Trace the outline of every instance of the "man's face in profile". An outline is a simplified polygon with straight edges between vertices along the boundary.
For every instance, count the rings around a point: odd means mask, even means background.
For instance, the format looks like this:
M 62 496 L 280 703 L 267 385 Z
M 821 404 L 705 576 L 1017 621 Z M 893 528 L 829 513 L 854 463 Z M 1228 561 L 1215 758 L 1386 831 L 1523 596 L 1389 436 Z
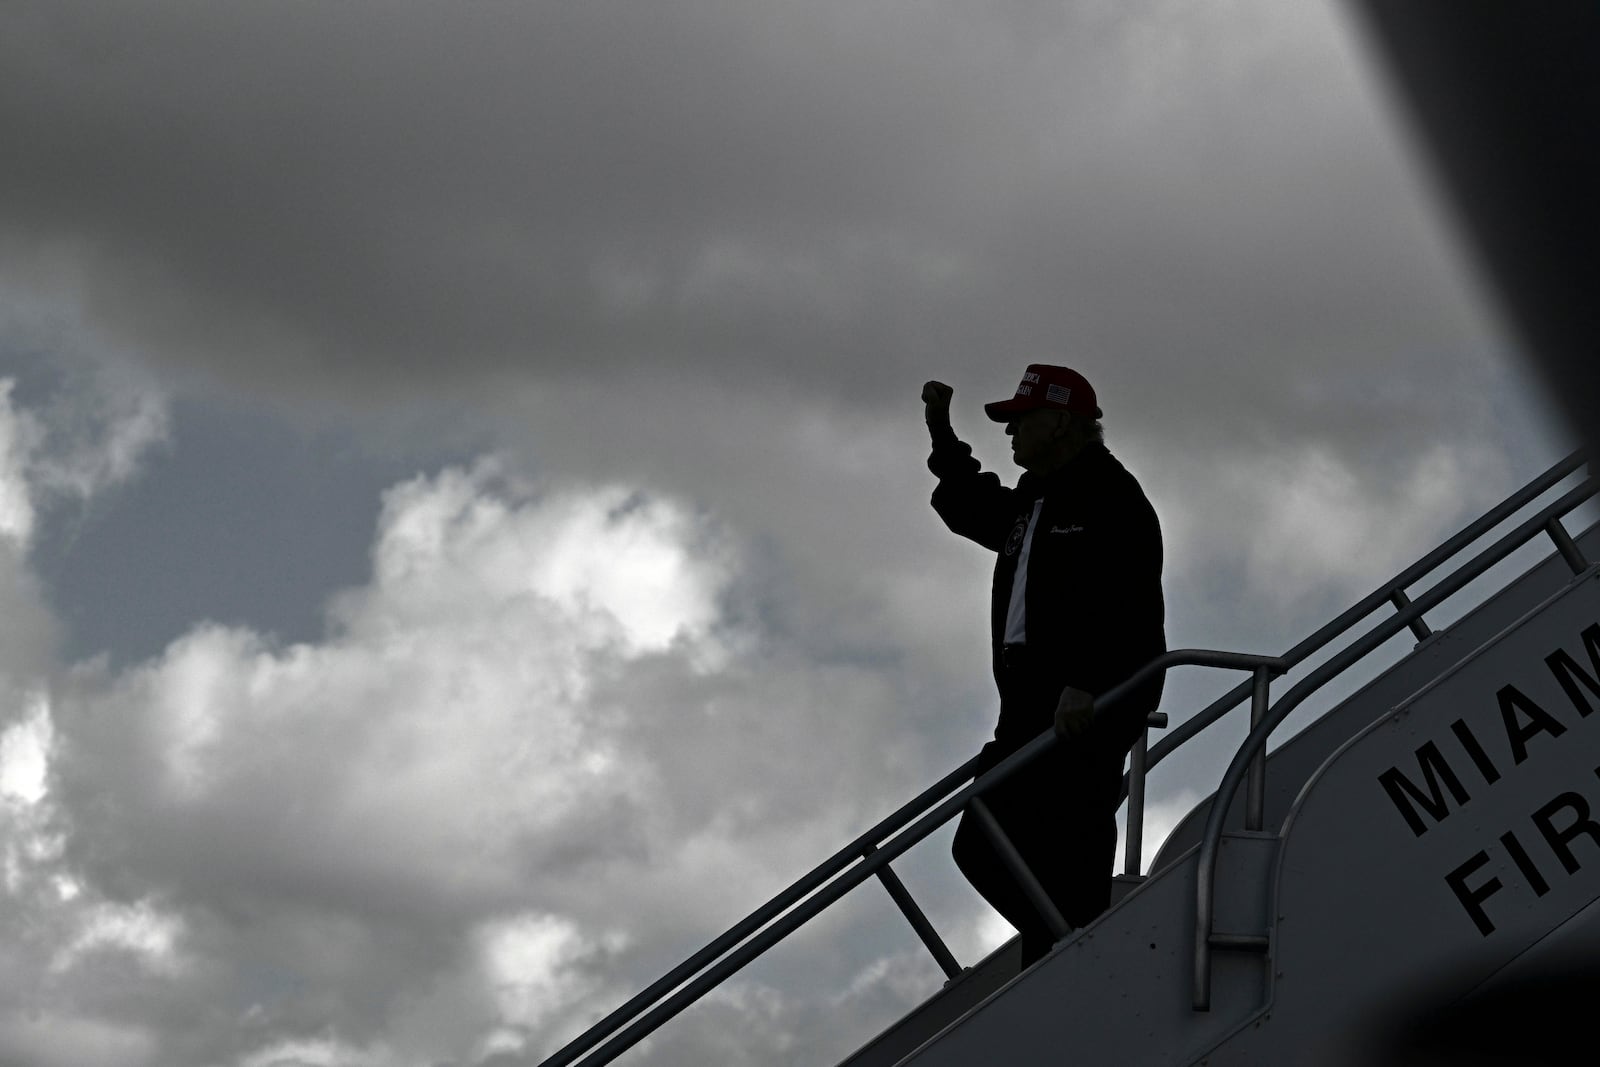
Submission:
M 1054 454 L 1061 417 L 1059 413 L 1048 409 L 1036 409 L 1017 416 L 1007 423 L 1006 432 L 1011 438 L 1013 460 L 1019 466 L 1029 471 L 1038 470 Z

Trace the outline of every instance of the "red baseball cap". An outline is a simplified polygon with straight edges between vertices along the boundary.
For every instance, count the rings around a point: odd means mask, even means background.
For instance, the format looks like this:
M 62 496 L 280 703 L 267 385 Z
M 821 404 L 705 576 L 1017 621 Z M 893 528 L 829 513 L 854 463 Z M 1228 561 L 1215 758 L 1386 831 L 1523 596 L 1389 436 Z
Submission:
M 983 409 L 990 419 L 997 422 L 1007 422 L 1025 412 L 1043 408 L 1066 411 L 1084 417 L 1098 419 L 1102 417 L 1093 387 L 1081 374 L 1067 367 L 1032 363 L 1027 368 L 1014 396 L 1010 399 L 986 404 Z

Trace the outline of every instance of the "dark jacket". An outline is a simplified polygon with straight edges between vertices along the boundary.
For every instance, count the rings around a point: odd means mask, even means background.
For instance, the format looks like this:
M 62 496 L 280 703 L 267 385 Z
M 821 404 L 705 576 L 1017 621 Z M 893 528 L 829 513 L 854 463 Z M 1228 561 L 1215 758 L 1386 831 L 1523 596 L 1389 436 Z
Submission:
M 931 504 L 950 529 L 997 553 L 992 594 L 992 638 L 995 672 L 1002 691 L 1002 720 L 997 739 L 1008 733 L 1001 648 L 1021 542 L 1036 500 L 1044 498 L 1030 548 L 1026 590 L 1027 658 L 1056 690 L 1069 685 L 1099 697 L 1166 649 L 1161 581 L 1162 545 L 1158 518 L 1138 483 L 1101 442 L 1091 443 L 1063 467 L 1047 476 L 1025 472 L 1014 489 L 1003 486 L 996 474 L 982 471 L 970 448 L 949 429 L 936 430 L 928 467 L 939 479 Z M 1160 700 L 1160 674 L 1114 708 L 1096 729 L 1122 753 L 1133 743 L 1146 716 Z M 1027 724 L 1015 724 L 1023 741 L 1050 725 L 1033 711 Z

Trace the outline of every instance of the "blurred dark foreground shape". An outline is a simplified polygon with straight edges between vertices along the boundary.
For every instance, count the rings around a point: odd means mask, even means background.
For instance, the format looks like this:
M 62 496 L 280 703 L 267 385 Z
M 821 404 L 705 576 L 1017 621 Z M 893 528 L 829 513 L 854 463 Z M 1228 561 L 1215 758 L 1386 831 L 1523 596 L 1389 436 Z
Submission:
M 1600 5 L 1590 0 L 1540 0 L 1535 4 L 1498 0 L 1359 0 L 1353 5 L 1380 56 L 1440 180 L 1445 197 L 1462 224 L 1464 236 L 1529 359 L 1546 382 L 1551 396 L 1594 455 L 1600 455 L 1600 216 Z
M 1529 361 L 1544 379 L 1550 394 L 1594 456 L 1600 456 L 1600 121 L 1600 3 L 1584 0 L 1514 3 L 1503 0 L 1357 0 L 1355 5 L 1438 173 L 1444 192 Z M 1399 1009 L 1384 1031 L 1372 1061 L 1385 1067 L 1448 1065 L 1498 1067 L 1591 1063 L 1598 1059 L 1592 1014 L 1600 1000 L 1600 951 L 1583 951 L 1531 963 L 1521 974 L 1442 1007 Z
M 1378 1028 L 1370 1061 L 1371 1067 L 1564 1067 L 1595 1062 L 1598 1056 L 1594 1028 L 1594 1007 L 1600 1003 L 1600 962 L 1592 936 L 1561 953 L 1439 1008 L 1402 1010 Z

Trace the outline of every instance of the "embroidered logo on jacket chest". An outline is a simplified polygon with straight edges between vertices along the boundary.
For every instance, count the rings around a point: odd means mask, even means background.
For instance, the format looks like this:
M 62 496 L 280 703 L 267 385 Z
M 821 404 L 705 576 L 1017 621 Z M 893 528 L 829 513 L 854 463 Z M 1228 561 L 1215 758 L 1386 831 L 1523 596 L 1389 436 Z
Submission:
M 1010 533 L 1004 546 L 1004 554 L 1008 557 L 1016 555 L 1026 537 L 1030 516 L 1026 515 L 1020 517 Z

